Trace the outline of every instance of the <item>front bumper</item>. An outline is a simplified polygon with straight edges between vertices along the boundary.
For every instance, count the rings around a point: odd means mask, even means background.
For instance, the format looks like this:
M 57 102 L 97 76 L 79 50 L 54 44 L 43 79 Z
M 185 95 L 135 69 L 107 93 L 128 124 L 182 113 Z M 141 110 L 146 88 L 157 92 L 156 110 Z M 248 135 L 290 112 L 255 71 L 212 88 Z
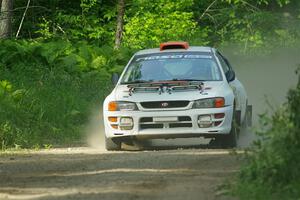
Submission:
M 149 138 L 153 139 L 158 138 L 177 138 L 200 137 L 213 137 L 217 135 L 224 134 L 228 134 L 231 129 L 233 110 L 233 106 L 227 106 L 220 108 L 198 109 L 178 110 L 168 111 L 170 110 L 152 111 L 118 111 L 114 112 L 104 111 L 104 117 L 105 133 L 107 138 L 124 137 Z M 133 120 L 133 126 L 132 130 L 121 130 L 119 126 L 117 129 L 111 126 L 112 123 L 107 119 L 110 117 L 117 117 L 118 121 L 114 124 L 118 124 L 121 117 L 131 117 Z M 198 123 L 198 119 L 199 115 L 211 115 L 213 126 L 206 128 L 200 128 Z M 142 121 L 145 119 L 155 118 L 159 118 L 164 119 L 165 116 L 167 119 L 171 118 L 178 117 L 178 119 L 191 119 L 187 121 L 180 121 L 176 122 L 166 121 Z M 226 115 L 221 119 L 214 119 L 214 114 L 224 113 Z M 214 122 L 219 121 L 219 123 L 215 125 Z M 183 123 L 185 127 L 181 127 Z M 157 124 L 163 124 L 162 126 Z

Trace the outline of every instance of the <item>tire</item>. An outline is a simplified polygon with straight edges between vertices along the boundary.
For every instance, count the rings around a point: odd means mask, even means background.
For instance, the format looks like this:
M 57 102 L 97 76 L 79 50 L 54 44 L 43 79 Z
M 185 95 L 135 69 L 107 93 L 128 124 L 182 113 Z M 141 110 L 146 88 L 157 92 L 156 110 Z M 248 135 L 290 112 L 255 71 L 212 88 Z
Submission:
M 233 113 L 233 115 L 231 127 L 231 132 L 230 130 L 229 134 L 222 136 L 224 137 L 223 139 L 224 147 L 227 148 L 233 148 L 237 147 L 238 133 L 238 128 L 239 124 L 238 124 L 236 116 L 236 111 L 234 106 Z
M 147 143 L 143 141 L 139 140 L 138 140 L 135 138 L 127 138 L 122 141 L 124 145 L 124 149 L 126 150 L 133 151 L 140 151 L 145 149 L 145 146 Z
M 105 137 L 105 146 L 106 150 L 110 151 L 114 151 L 121 150 L 121 142 L 116 140 L 117 139 L 113 139 Z
M 233 114 L 232 122 L 231 126 L 231 130 L 228 134 L 224 135 L 221 135 L 217 137 L 209 143 L 214 147 L 229 148 L 233 148 L 237 147 L 238 135 L 238 125 L 236 119 L 236 111 L 234 107 Z
M 231 130 L 229 134 L 223 136 L 223 140 L 224 148 L 233 148 L 237 147 L 238 134 L 237 131 L 236 123 L 234 122 L 232 125 Z

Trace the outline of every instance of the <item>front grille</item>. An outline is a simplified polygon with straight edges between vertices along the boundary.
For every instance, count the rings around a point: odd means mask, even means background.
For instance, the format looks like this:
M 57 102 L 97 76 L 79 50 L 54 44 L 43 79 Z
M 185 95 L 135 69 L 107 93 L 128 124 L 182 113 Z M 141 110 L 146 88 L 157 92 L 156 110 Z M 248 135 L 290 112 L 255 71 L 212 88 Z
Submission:
M 141 106 L 144 108 L 149 109 L 157 109 L 174 108 L 180 108 L 187 107 L 189 103 L 189 101 L 152 101 L 150 102 L 141 102 Z
M 178 116 L 178 120 L 173 122 L 167 122 L 169 121 L 163 122 L 164 121 L 155 122 L 153 119 L 153 117 L 144 117 L 140 119 L 139 125 L 141 130 L 150 129 L 168 129 L 177 128 L 191 128 L 192 126 L 192 121 L 191 117 L 187 116 Z
M 145 118 L 141 118 L 140 121 L 141 123 L 146 122 L 153 122 L 153 118 L 151 117 L 143 117 Z
M 142 129 L 162 129 L 163 128 L 163 124 L 141 124 L 140 127 Z
M 178 121 L 182 121 L 180 122 L 185 121 L 191 121 L 191 117 L 187 116 L 179 116 L 178 119 Z
M 192 123 L 171 123 L 170 125 L 169 123 L 169 128 L 177 128 L 188 127 L 192 127 Z

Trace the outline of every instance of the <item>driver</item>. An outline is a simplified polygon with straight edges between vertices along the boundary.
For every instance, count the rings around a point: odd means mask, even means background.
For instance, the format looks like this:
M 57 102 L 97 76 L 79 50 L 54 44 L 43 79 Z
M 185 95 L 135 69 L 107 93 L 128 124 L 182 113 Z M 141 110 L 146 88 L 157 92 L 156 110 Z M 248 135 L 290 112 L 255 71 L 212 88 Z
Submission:
M 163 66 L 161 61 L 157 60 L 152 60 L 150 61 L 144 61 L 140 70 L 141 70 L 142 78 L 144 80 L 151 81 L 155 81 L 168 80 L 168 76 L 165 70 L 166 70 Z

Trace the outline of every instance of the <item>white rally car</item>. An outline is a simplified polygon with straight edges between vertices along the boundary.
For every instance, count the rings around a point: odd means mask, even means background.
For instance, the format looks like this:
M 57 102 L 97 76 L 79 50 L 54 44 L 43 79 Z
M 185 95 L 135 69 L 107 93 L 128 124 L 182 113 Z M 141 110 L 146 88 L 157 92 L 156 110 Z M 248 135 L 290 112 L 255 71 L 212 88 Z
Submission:
M 169 42 L 160 44 L 160 48 L 143 50 L 136 53 L 131 59 L 120 77 L 114 74 L 113 79 L 115 87 L 111 93 L 104 101 L 103 109 L 106 150 L 120 150 L 122 142 L 129 142 L 136 139 L 179 138 L 199 137 L 212 138 L 214 143 L 226 147 L 236 147 L 239 130 L 242 125 L 251 123 L 251 106 L 248 106 L 248 100 L 246 92 L 240 81 L 236 78 L 235 73 L 227 59 L 216 49 L 209 47 L 190 46 L 185 42 Z

